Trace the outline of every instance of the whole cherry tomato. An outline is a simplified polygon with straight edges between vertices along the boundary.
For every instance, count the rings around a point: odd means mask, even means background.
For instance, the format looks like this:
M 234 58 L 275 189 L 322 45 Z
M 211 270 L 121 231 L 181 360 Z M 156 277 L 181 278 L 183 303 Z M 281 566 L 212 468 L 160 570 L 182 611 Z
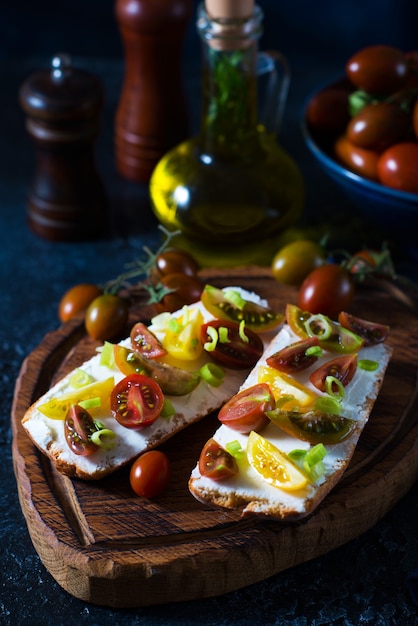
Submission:
M 406 136 L 410 122 L 410 117 L 406 111 L 398 104 L 387 102 L 380 102 L 365 106 L 357 115 L 352 118 L 347 127 L 346 136 L 348 141 L 358 147 L 379 152 L 385 149 L 391 145 L 402 141 Z
M 176 274 L 178 273 L 193 277 L 197 275 L 199 269 L 199 265 L 192 255 L 184 250 L 175 248 L 165 250 L 158 255 L 156 261 L 156 268 L 160 276 L 165 276 L 171 274 Z
M 418 143 L 410 142 L 404 142 L 389 147 L 380 157 L 377 164 L 377 171 L 381 182 L 389 187 L 400 190 L 405 192 L 418 193 Z
M 167 487 L 169 483 L 171 472 L 171 467 L 168 457 L 162 451 L 156 450 L 151 450 L 141 455 L 133 464 L 130 471 L 130 483 L 133 490 L 138 496 L 149 498 L 154 498 L 161 494 Z
M 314 314 L 321 313 L 331 318 L 336 319 L 340 311 L 347 309 L 353 298 L 355 291 L 354 281 L 351 274 L 343 267 L 337 264 L 328 263 L 312 271 L 305 279 L 300 288 L 298 298 L 298 305 L 300 309 Z
M 86 309 L 95 298 L 102 294 L 102 290 L 96 285 L 87 283 L 83 283 L 74 286 L 67 291 L 60 300 L 58 314 L 61 322 L 66 322 L 74 317 L 78 313 Z
M 323 264 L 325 260 L 325 252 L 321 245 L 315 242 L 307 240 L 300 240 L 288 244 L 279 250 L 274 257 L 272 263 L 271 267 L 274 278 L 281 283 L 289 285 L 299 286 L 305 277 L 315 268 Z
M 346 135 L 341 135 L 336 141 L 334 147 L 335 154 L 338 160 L 348 169 L 359 175 L 372 180 L 378 181 L 377 165 L 379 158 L 379 153 L 371 150 L 367 150 L 356 146 L 348 140 Z
M 310 131 L 316 135 L 333 135 L 340 134 L 345 128 L 349 120 L 349 97 L 348 90 L 341 87 L 330 87 L 319 92 L 313 96 L 308 103 L 306 111 L 306 120 Z
M 92 339 L 105 341 L 113 339 L 117 337 L 124 331 L 128 318 L 129 310 L 128 303 L 125 299 L 113 294 L 102 294 L 93 300 L 86 311 L 85 324 L 87 332 Z
M 400 50 L 394 47 L 385 45 L 374 45 L 362 49 L 353 55 L 348 61 L 346 65 L 346 74 L 350 81 L 359 89 L 374 95 L 389 95 L 399 90 L 405 85 L 408 72 L 408 64 L 404 53 Z
M 157 310 L 161 312 L 165 311 L 172 312 L 179 310 L 185 305 L 191 304 L 199 300 L 204 286 L 197 276 L 190 276 L 180 273 L 173 273 L 162 277 L 160 283 L 165 287 L 174 291 L 167 294 L 156 306 Z

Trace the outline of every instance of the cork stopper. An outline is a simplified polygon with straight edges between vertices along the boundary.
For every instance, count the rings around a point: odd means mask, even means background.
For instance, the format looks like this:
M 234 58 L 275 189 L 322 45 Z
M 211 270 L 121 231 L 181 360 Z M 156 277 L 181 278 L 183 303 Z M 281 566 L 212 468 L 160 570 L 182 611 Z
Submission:
M 206 0 L 205 3 L 206 10 L 209 16 L 214 19 L 241 19 L 250 17 L 252 15 L 254 8 L 254 0 Z

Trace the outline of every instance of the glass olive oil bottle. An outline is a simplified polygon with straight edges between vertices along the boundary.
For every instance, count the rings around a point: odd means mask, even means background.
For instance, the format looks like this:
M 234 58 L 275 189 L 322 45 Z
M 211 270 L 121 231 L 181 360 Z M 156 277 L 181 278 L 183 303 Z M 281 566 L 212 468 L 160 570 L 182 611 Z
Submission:
M 156 166 L 150 181 L 150 193 L 153 209 L 160 222 L 170 230 L 180 230 L 189 249 L 206 264 L 234 265 L 256 260 L 252 251 L 265 252 L 264 243 L 297 221 L 302 211 L 304 199 L 304 185 L 297 166 L 277 143 L 276 132 L 258 120 L 258 40 L 261 34 L 262 12 L 256 5 L 248 17 L 232 18 L 215 18 L 209 15 L 206 6 L 201 5 L 198 13 L 197 28 L 201 37 L 203 50 L 201 123 L 198 135 L 182 143 L 167 153 Z

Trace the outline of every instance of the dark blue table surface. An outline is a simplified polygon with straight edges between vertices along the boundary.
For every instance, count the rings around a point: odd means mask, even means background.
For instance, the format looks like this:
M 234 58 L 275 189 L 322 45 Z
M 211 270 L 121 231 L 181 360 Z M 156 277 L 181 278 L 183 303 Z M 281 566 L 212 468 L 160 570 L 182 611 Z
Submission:
M 24 357 L 40 343 L 46 333 L 58 327 L 57 306 L 64 291 L 77 282 L 102 282 L 118 274 L 131 259 L 139 255 L 144 244 L 154 249 L 160 240 L 157 225 L 149 209 L 147 188 L 121 179 L 115 171 L 113 149 L 114 116 L 122 81 L 123 60 L 110 0 L 92 3 L 84 15 L 84 3 L 60 3 L 60 11 L 47 1 L 35 9 L 32 2 L 2 8 L 0 59 L 1 92 L 0 127 L 0 377 L 2 387 L 0 418 L 1 471 L 0 490 L 0 623 L 5 625 L 36 624 L 54 625 L 81 624 L 114 625 L 131 624 L 255 624 L 289 626 L 411 625 L 418 623 L 418 612 L 406 585 L 407 576 L 418 566 L 418 489 L 417 485 L 373 528 L 353 541 L 324 556 L 277 575 L 265 581 L 218 598 L 131 610 L 115 610 L 83 603 L 63 591 L 44 568 L 31 543 L 19 504 L 12 462 L 10 416 L 14 384 Z M 24 117 L 17 101 L 18 87 L 29 74 L 47 64 L 51 56 L 62 49 L 72 54 L 78 64 L 100 75 L 107 93 L 102 129 L 97 146 L 97 166 L 105 181 L 113 216 L 112 234 L 103 241 L 70 244 L 46 242 L 32 234 L 26 226 L 25 198 L 34 163 L 33 147 L 24 129 Z M 411 23 L 414 2 L 370 2 L 365 9 L 363 2 L 279 3 L 275 0 L 260 2 L 266 13 L 265 47 L 281 49 L 290 59 L 293 77 L 282 137 L 283 144 L 300 165 L 308 190 L 306 214 L 311 218 L 337 210 L 342 216 L 353 211 L 347 200 L 324 178 L 302 143 L 299 123 L 307 96 L 316 86 L 340 73 L 347 56 L 368 43 L 393 43 L 408 49 L 414 47 Z M 192 25 L 188 35 L 185 59 L 188 95 L 194 120 L 198 119 L 197 103 L 200 86 L 198 55 L 192 54 L 196 41 Z

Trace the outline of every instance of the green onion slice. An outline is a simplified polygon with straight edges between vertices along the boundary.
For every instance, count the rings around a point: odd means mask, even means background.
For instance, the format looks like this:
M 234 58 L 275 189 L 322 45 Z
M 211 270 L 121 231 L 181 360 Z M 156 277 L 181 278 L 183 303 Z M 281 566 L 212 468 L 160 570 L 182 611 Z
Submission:
M 245 320 L 241 320 L 240 324 L 239 325 L 239 335 L 241 339 L 244 343 L 248 343 L 249 342 L 249 338 L 248 337 L 245 333 Z
M 228 328 L 224 327 L 225 326 L 221 326 L 218 328 L 219 342 L 222 343 L 229 343 L 230 341 L 229 337 L 228 336 Z M 214 327 L 210 327 L 208 328 L 212 328 Z
M 234 440 L 230 442 L 229 442 L 225 445 L 225 449 L 234 457 L 236 458 L 242 455 L 244 452 L 240 443 L 238 440 Z
M 331 336 L 332 330 L 332 326 L 330 322 L 327 317 L 321 314 L 314 314 L 309 317 L 305 322 L 305 328 L 309 336 L 315 336 L 322 340 L 326 340 Z
M 93 397 L 95 398 L 91 398 L 84 400 L 81 401 L 77 404 L 83 408 L 87 410 L 101 406 L 101 398 L 99 397 Z
M 169 418 L 173 417 L 176 413 L 176 411 L 170 399 L 166 397 L 164 399 L 164 403 L 161 411 L 160 416 L 164 418 Z
M 316 482 L 320 477 L 324 475 L 326 469 L 323 460 L 327 454 L 327 450 L 323 444 L 319 443 L 308 450 L 295 449 L 288 453 L 289 458 L 295 462 L 308 476 L 312 482 Z
M 214 327 L 210 326 L 208 326 L 206 331 L 210 338 L 210 341 L 207 341 L 203 346 L 205 350 L 209 352 L 213 351 L 216 347 L 219 339 L 218 332 Z
M 345 394 L 345 390 L 343 385 L 340 380 L 333 376 L 329 375 L 325 377 L 325 389 L 329 396 L 341 402 L 344 398 Z M 335 386 L 338 388 L 335 390 Z
M 322 348 L 319 346 L 311 346 L 305 351 L 305 355 L 308 356 L 317 356 L 318 358 L 322 356 L 323 352 Z
M 224 370 L 219 366 L 214 363 L 206 363 L 200 368 L 199 372 L 202 379 L 210 385 L 216 387 L 220 386 L 223 382 L 225 374 Z
M 85 371 L 78 367 L 71 376 L 69 380 L 71 386 L 76 389 L 81 388 L 93 382 L 94 382 L 94 378 Z
M 101 350 L 100 360 L 100 364 L 109 368 L 113 368 L 115 364 L 114 353 L 114 344 L 109 342 L 105 341 L 103 346 Z
M 377 361 L 366 359 L 362 359 L 358 361 L 358 367 L 366 371 L 375 371 L 379 368 L 379 364 Z
M 106 428 L 101 429 L 96 431 L 91 434 L 90 438 L 93 443 L 105 450 L 109 450 L 115 447 L 117 437 L 115 433 L 111 430 Z
M 341 411 L 341 405 L 339 401 L 335 397 L 327 396 L 321 396 L 316 399 L 314 407 L 314 410 L 329 414 L 339 415 Z
M 245 300 L 237 290 L 231 289 L 228 289 L 224 290 L 224 295 L 227 300 L 236 307 L 240 310 L 242 310 L 245 306 L 247 301 Z

